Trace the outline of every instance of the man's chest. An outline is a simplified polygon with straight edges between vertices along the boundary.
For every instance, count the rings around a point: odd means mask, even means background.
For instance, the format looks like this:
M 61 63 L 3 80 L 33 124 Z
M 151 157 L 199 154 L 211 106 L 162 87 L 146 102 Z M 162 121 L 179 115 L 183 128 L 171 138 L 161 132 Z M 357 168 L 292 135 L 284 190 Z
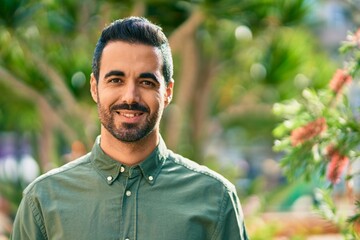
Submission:
M 134 188 L 130 187 L 126 188 L 119 187 L 116 192 L 99 194 L 95 192 L 92 194 L 87 193 L 85 198 L 78 195 L 77 200 L 68 200 L 66 201 L 62 199 L 54 200 L 54 207 L 48 207 L 44 212 L 44 219 L 49 239 L 75 239 L 79 240 L 86 239 L 92 239 L 117 240 L 121 239 L 138 240 L 159 240 L 164 239 L 175 240 L 194 239 L 198 240 L 205 239 L 210 239 L 215 229 L 218 215 L 218 205 L 206 203 L 201 199 L 191 194 L 178 191 L 166 191 L 162 189 L 143 189 L 140 187 Z

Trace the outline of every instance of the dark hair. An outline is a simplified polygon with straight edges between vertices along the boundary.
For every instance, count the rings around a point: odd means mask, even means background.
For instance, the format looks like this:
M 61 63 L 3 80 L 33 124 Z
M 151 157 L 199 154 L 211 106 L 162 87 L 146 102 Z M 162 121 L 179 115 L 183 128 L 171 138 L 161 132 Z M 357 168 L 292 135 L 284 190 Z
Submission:
M 92 67 L 92 71 L 97 81 L 99 78 L 99 71 L 101 62 L 101 58 L 103 50 L 108 43 L 114 41 L 122 41 L 130 43 L 138 43 L 153 46 L 159 49 L 162 55 L 163 62 L 163 66 L 162 70 L 165 81 L 167 84 L 172 79 L 173 73 L 173 64 L 170 46 L 168 40 L 160 27 L 152 23 L 148 20 L 142 17 L 130 17 L 128 18 L 120 19 L 113 22 L 103 30 L 101 35 L 96 45 L 93 58 Z

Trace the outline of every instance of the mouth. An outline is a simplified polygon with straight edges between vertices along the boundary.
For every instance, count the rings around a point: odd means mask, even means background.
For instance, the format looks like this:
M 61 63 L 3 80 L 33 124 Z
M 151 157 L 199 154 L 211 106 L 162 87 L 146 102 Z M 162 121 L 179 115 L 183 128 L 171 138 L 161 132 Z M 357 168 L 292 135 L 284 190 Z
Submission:
M 123 104 L 113 105 L 110 109 L 111 112 L 116 113 L 117 118 L 119 122 L 130 124 L 137 124 L 145 120 L 146 120 L 146 115 L 150 112 L 148 108 L 145 106 L 138 103 L 134 103 L 132 104 Z
M 123 117 L 128 118 L 133 118 L 138 117 L 144 114 L 143 112 L 129 112 L 119 111 L 115 111 L 117 114 Z
M 115 111 L 119 117 L 119 120 L 124 123 L 132 124 L 136 124 L 141 122 L 143 119 L 146 113 L 138 111 L 122 110 L 117 110 Z

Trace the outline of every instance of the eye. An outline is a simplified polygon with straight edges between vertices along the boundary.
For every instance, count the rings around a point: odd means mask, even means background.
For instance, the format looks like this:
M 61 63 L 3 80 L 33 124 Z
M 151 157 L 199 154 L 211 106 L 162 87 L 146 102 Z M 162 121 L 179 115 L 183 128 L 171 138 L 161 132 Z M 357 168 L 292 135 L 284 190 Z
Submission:
M 152 88 L 156 87 L 156 85 L 153 81 L 149 80 L 143 80 L 139 83 L 141 83 L 141 85 L 143 85 L 147 87 L 152 87 Z
M 112 78 L 107 81 L 110 83 L 120 83 L 123 81 L 119 78 Z

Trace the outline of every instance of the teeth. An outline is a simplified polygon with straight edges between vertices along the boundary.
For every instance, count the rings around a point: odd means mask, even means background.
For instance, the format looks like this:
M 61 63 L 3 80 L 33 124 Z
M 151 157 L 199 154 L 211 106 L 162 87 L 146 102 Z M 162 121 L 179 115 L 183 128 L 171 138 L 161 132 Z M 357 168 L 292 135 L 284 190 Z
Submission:
M 141 115 L 140 113 L 121 113 L 119 114 L 127 118 L 131 118 Z

